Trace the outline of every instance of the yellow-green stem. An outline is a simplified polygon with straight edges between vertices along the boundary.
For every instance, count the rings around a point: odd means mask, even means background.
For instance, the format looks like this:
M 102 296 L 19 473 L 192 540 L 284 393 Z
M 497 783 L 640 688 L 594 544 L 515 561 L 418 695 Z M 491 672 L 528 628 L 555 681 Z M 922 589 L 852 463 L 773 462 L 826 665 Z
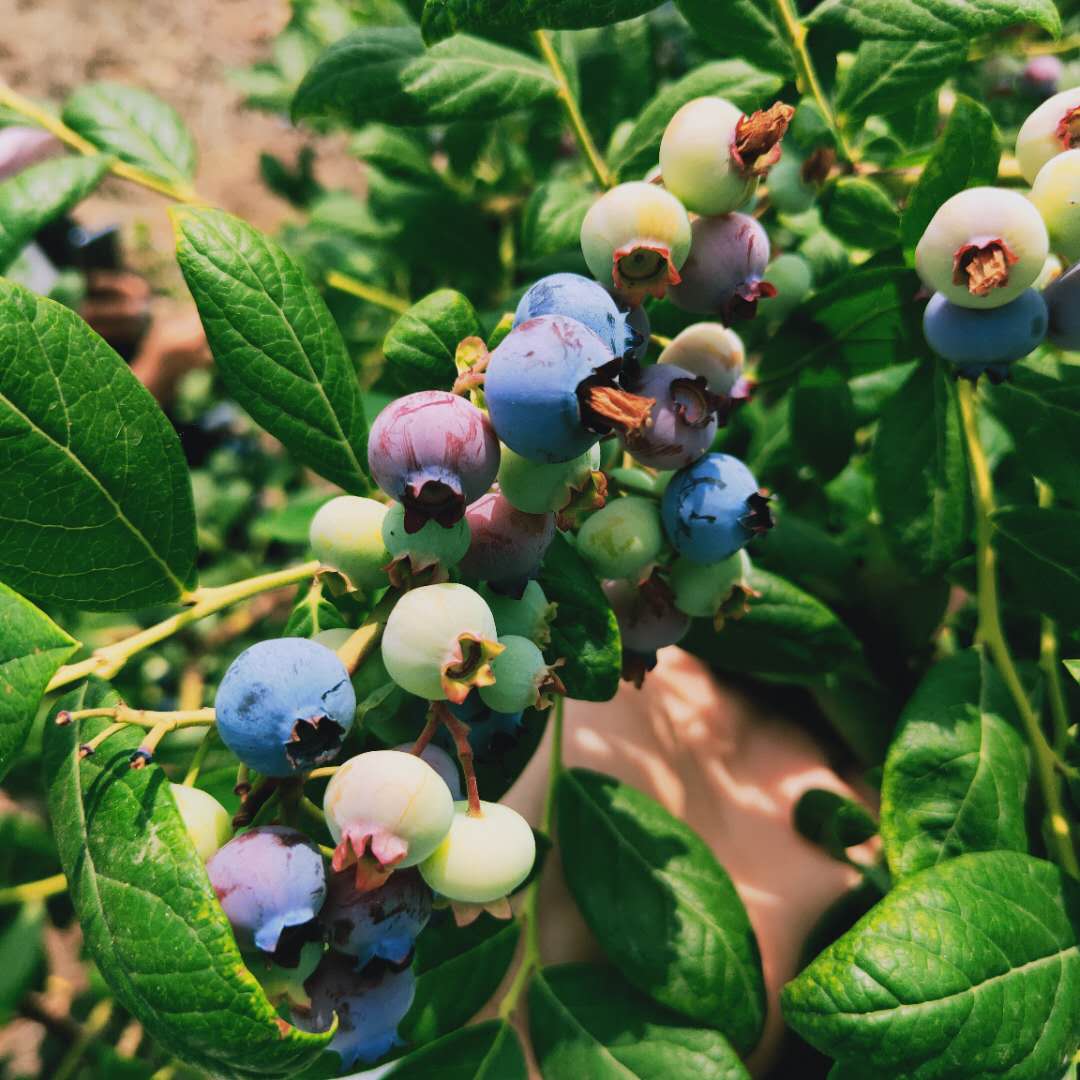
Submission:
M 211 726 L 207 730 L 202 739 L 183 779 L 182 786 L 194 787 L 204 762 L 209 751 L 217 739 L 217 731 L 216 726 Z
M 1046 808 L 1052 849 L 1058 863 L 1074 877 L 1080 877 L 1080 868 L 1072 842 L 1068 820 L 1063 808 L 1054 755 L 1024 689 L 1004 635 L 997 592 L 996 555 L 993 547 L 991 515 L 994 509 L 994 495 L 989 465 L 979 436 L 974 385 L 970 381 L 960 380 L 958 390 L 961 414 L 970 465 L 975 517 L 978 626 L 978 637 L 988 651 L 1014 702 L 1023 724 L 1033 754 L 1036 776 Z
M 1048 701 L 1054 732 L 1054 750 L 1059 757 L 1064 754 L 1069 740 L 1069 723 L 1068 708 L 1061 671 L 1056 622 L 1048 616 L 1042 616 L 1040 642 L 1040 668 L 1046 681 Z M 1055 500 L 1051 486 L 1037 481 L 1039 507 L 1050 508 Z
M 133 709 L 125 705 L 112 707 L 101 707 L 70 711 L 62 714 L 64 723 L 97 717 L 110 718 L 120 725 L 130 725 L 148 729 L 166 726 L 173 730 L 183 727 L 213 725 L 215 721 L 215 710 L 209 707 L 189 710 L 159 711 Z
M 110 999 L 104 999 L 96 1004 L 91 1010 L 78 1038 L 65 1055 L 53 1074 L 54 1080 L 71 1080 L 79 1070 L 84 1056 L 92 1044 L 102 1033 L 110 1023 L 114 1010 L 114 1002 Z
M 615 179 L 591 137 L 561 61 L 553 47 L 546 31 L 540 29 L 532 33 L 538 50 L 550 69 L 557 85 L 557 93 L 579 145 L 598 184 L 605 190 L 615 185 Z
M 47 692 L 61 688 L 89 676 L 112 679 L 133 655 L 166 639 L 184 627 L 234 604 L 264 592 L 294 584 L 314 575 L 322 565 L 316 560 L 298 566 L 246 579 L 226 586 L 198 589 L 184 598 L 190 607 L 128 638 L 97 650 L 89 658 L 60 668 L 47 687 Z
M 404 313 L 411 305 L 407 299 L 395 295 L 375 286 L 369 285 L 341 272 L 331 270 L 326 277 L 326 285 L 372 303 L 399 314 Z
M 0 905 L 9 905 L 41 901 L 55 895 L 59 895 L 67 890 L 67 880 L 63 872 L 44 879 L 13 886 L 0 888 Z

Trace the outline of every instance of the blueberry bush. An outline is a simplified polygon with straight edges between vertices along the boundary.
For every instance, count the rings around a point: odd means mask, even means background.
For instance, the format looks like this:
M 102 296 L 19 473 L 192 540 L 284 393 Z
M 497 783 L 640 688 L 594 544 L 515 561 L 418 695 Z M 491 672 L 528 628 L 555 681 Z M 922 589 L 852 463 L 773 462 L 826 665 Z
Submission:
M 41 983 L 44 927 L 79 922 L 93 978 L 43 1065 L 50 1077 L 333 1077 L 385 1062 L 388 1076 L 524 1080 L 527 1054 L 546 1079 L 744 1077 L 768 1010 L 756 935 L 731 879 L 698 834 L 626 782 L 562 764 L 563 699 L 603 700 L 649 677 L 658 649 L 679 643 L 720 673 L 777 694 L 881 793 L 874 809 L 819 789 L 799 801 L 794 826 L 863 879 L 807 940 L 805 964 L 780 999 L 789 1045 L 776 1076 L 888 1080 L 1075 1079 L 1080 1041 L 1080 740 L 1071 719 L 1080 691 L 1080 267 L 1080 66 L 1080 5 L 1066 0 L 299 0 L 267 59 L 235 76 L 252 108 L 274 111 L 309 134 L 295 162 L 264 154 L 262 177 L 297 213 L 274 238 L 199 198 L 195 142 L 171 105 L 132 85 L 85 84 L 61 102 L 36 102 L 0 86 L 0 123 L 44 128 L 68 150 L 0 182 L 0 386 L 0 766 L 6 779 L 0 925 L 0 1011 L 14 1017 Z M 26 242 L 111 176 L 159 192 L 175 232 L 175 255 L 214 356 L 164 412 L 121 357 L 69 307 L 20 285 Z M 555 859 L 607 964 L 542 965 L 540 871 Z M 547 733 L 551 757 L 546 805 L 535 830 L 502 800 Z M 364 163 L 364 192 L 323 188 L 313 161 L 332 135 Z

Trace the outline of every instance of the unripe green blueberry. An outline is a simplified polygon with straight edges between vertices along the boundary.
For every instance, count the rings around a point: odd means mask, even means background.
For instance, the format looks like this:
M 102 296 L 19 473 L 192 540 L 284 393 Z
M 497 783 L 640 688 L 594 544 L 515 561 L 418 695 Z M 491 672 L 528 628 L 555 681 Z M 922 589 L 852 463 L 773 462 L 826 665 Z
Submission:
M 366 589 L 374 589 L 388 584 L 384 566 L 390 560 L 380 532 L 387 507 L 376 500 L 349 495 L 343 495 L 330 500 L 319 509 L 312 521 L 309 533 L 310 543 L 316 558 L 346 575 L 354 586 Z
M 658 505 L 650 498 L 630 496 L 613 500 L 586 520 L 578 533 L 577 550 L 599 578 L 635 578 L 657 559 L 663 547 L 664 537 Z
M 803 175 L 804 160 L 789 147 L 785 147 L 782 157 L 770 171 L 768 177 L 768 194 L 771 204 L 782 214 L 800 214 L 810 209 L 814 204 L 816 196 L 815 188 L 804 180 Z
M 668 285 L 679 281 L 679 271 L 690 251 L 691 229 L 686 209 L 674 195 L 657 185 L 636 181 L 621 184 L 601 195 L 585 215 L 581 230 L 581 247 L 589 270 L 602 285 L 615 287 L 629 299 L 640 300 L 646 295 L 663 296 Z
M 1030 198 L 1046 223 L 1052 249 L 1071 263 L 1080 258 L 1080 149 L 1064 151 L 1050 159 L 1039 172 L 1032 187 Z
M 479 689 L 480 699 L 492 710 L 502 713 L 517 713 L 529 708 L 542 708 L 546 706 L 545 690 L 557 688 L 558 683 L 539 648 L 525 636 L 508 635 L 498 638 L 505 650 L 491 662 L 495 682 Z
M 441 583 L 412 589 L 397 601 L 386 623 L 381 645 L 383 660 L 392 679 L 405 690 L 429 700 L 463 701 L 471 687 L 493 682 L 489 660 L 502 651 L 497 642 L 496 624 L 488 606 L 477 592 L 463 584 Z
M 337 847 L 333 861 L 334 870 L 339 871 L 371 854 L 383 868 L 402 868 L 415 865 L 427 858 L 438 846 L 446 835 L 454 815 L 454 805 L 448 786 L 435 770 L 418 756 L 393 750 L 380 750 L 358 754 L 341 765 L 326 787 L 323 805 L 329 831 Z
M 200 858 L 206 862 L 232 837 L 231 817 L 219 801 L 207 792 L 194 787 L 169 784 L 182 820 Z
M 508 806 L 481 801 L 481 815 L 473 817 L 469 814 L 467 801 L 454 803 L 453 819 L 448 832 L 436 850 L 419 867 L 421 875 L 434 891 L 453 901 L 482 904 L 497 900 L 512 893 L 527 877 L 535 861 L 535 840 L 531 829 L 523 817 Z
M 813 274 L 808 262 L 799 255 L 792 253 L 783 253 L 774 258 L 766 268 L 765 277 L 776 290 L 776 294 L 763 310 L 765 321 L 772 325 L 778 325 L 797 309 L 813 288 Z
M 533 514 L 561 511 L 593 484 L 593 475 L 600 467 L 600 445 L 594 445 L 588 451 L 566 462 L 548 464 L 524 458 L 508 447 L 503 446 L 498 479 L 500 490 L 509 503 L 518 510 Z
M 739 334 L 720 323 L 703 321 L 691 325 L 679 333 L 661 353 L 659 362 L 674 365 L 706 379 L 709 391 L 719 395 L 730 396 L 742 376 L 745 363 L 745 349 Z
M 405 527 L 405 508 L 399 503 L 392 503 L 388 509 L 382 523 L 382 539 L 392 560 L 389 570 L 390 580 L 400 583 L 406 561 L 411 575 L 433 570 L 437 580 L 446 578 L 445 571 L 457 564 L 468 550 L 471 539 L 469 524 L 463 517 L 447 528 L 434 519 L 427 520 L 417 532 L 409 533 Z
M 352 635 L 354 631 L 346 627 L 340 627 L 320 631 L 312 636 L 312 640 L 330 649 L 335 652 L 342 647 Z
M 1048 98 L 1029 115 L 1019 130 L 1016 143 L 1016 155 L 1022 174 L 1029 184 L 1033 184 L 1042 167 L 1056 155 L 1080 146 L 1080 87 L 1073 87 Z
M 769 109 L 746 116 L 733 103 L 718 97 L 702 97 L 686 103 L 675 113 L 664 132 L 660 149 L 660 164 L 665 187 L 681 199 L 687 209 L 702 215 L 728 214 L 742 206 L 753 193 L 759 180 L 780 157 L 780 143 L 794 112 L 791 107 L 778 103 Z
M 670 584 L 674 594 L 675 607 L 691 617 L 714 617 L 721 612 L 732 598 L 735 591 L 745 589 L 750 571 L 750 560 L 744 549 L 719 562 L 705 565 L 698 564 L 681 557 L 675 560 L 670 571 Z
M 542 648 L 551 642 L 551 625 L 556 615 L 557 605 L 548 600 L 539 582 L 532 578 L 526 585 L 520 598 L 496 592 L 487 585 L 481 586 L 481 593 L 488 604 L 494 618 L 500 639 L 505 636 L 517 636 L 527 638 Z
M 916 248 L 916 269 L 925 284 L 959 306 L 971 308 L 994 308 L 1017 298 L 1038 276 L 1050 251 L 1047 230 L 1036 208 L 1026 197 L 1014 191 L 990 187 L 976 187 L 959 192 L 944 203 L 931 220 Z

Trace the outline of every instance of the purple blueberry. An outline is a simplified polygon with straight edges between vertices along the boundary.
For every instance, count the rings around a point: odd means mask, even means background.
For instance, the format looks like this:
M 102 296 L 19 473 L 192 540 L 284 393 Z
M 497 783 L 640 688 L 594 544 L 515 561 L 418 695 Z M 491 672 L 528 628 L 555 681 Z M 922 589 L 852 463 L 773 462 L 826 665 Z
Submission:
M 624 580 L 610 580 L 603 583 L 602 588 L 617 618 L 623 647 L 623 676 L 640 686 L 645 674 L 655 666 L 657 650 L 678 643 L 690 629 L 691 619 L 676 607 L 671 589 L 658 576 L 654 575 L 643 585 Z
M 678 553 L 693 563 L 708 564 L 727 558 L 745 546 L 751 538 L 773 526 L 767 497 L 759 488 L 756 480 L 743 462 L 728 454 L 712 453 L 674 475 L 663 495 L 661 506 L 662 521 L 669 540 Z
M 682 281 L 669 289 L 668 296 L 678 308 L 692 313 L 719 315 L 725 322 L 754 317 L 758 300 L 775 295 L 775 288 L 762 278 L 771 253 L 766 231 L 754 218 L 740 212 L 714 217 L 700 217 L 692 223 L 693 238 L 691 252 L 682 269 Z
M 383 408 L 369 431 L 368 458 L 372 475 L 381 489 L 405 507 L 404 525 L 407 532 L 416 532 L 430 519 L 449 528 L 462 518 L 466 506 L 488 491 L 498 471 L 500 451 L 498 440 L 486 415 L 464 398 L 444 391 L 422 391 L 404 396 Z
M 305 1031 L 327 1031 L 337 1015 L 338 1028 L 328 1047 L 339 1055 L 345 1068 L 373 1063 L 401 1044 L 396 1028 L 411 1007 L 415 992 L 415 978 L 410 967 L 399 970 L 377 960 L 361 972 L 357 972 L 352 959 L 330 951 L 304 986 L 312 1001 L 309 1008 L 293 1007 L 292 1016 L 295 1025 Z
M 265 776 L 282 777 L 293 775 L 330 761 L 340 750 L 344 736 L 352 725 L 356 709 L 356 698 L 349 674 L 335 652 L 320 643 L 303 638 L 281 638 L 260 642 L 243 651 L 229 666 L 216 692 L 215 707 L 218 732 L 226 746 L 248 767 Z
M 493 425 L 504 443 L 524 458 L 539 462 L 564 462 L 583 454 L 605 433 L 639 421 L 648 413 L 648 404 L 617 388 L 615 382 L 621 363 L 597 335 L 576 320 L 562 315 L 541 315 L 516 327 L 489 356 L 484 390 Z
M 432 908 L 432 892 L 415 869 L 398 870 L 389 877 L 384 885 L 372 891 L 361 892 L 356 888 L 355 873 L 351 869 L 330 875 L 326 899 L 318 919 L 326 931 L 329 943 L 335 950 L 356 958 L 356 969 L 363 969 L 375 956 L 399 965 L 409 960 L 417 936 L 429 920 Z
M 629 385 L 634 392 L 655 401 L 650 414 L 650 423 L 626 433 L 622 438 L 624 447 L 641 465 L 660 470 L 675 470 L 691 464 L 705 454 L 711 446 L 717 430 L 717 398 L 709 391 L 706 379 L 672 364 L 646 366 Z
M 276 951 L 285 928 L 298 927 L 311 922 L 320 911 L 326 894 L 326 883 L 323 859 L 317 847 L 297 830 L 276 826 L 253 828 L 236 837 L 218 851 L 207 864 L 207 873 L 241 948 L 255 947 L 267 953 Z
M 506 587 L 511 590 L 523 589 L 529 577 L 535 572 L 555 535 L 555 514 L 532 514 L 517 510 L 500 492 L 491 492 L 469 507 L 465 515 L 471 534 L 471 544 L 458 566 L 463 575 Z
M 1067 351 L 1080 351 L 1080 262 L 1053 280 L 1045 289 L 1043 294 L 1048 310 L 1048 341 Z
M 553 314 L 571 317 L 592 330 L 608 347 L 615 357 L 622 357 L 642 343 L 639 333 L 631 327 L 628 318 L 605 288 L 596 282 L 579 274 L 564 272 L 546 276 L 533 284 L 520 300 L 514 315 L 514 327 L 537 316 Z
M 1046 301 L 1037 290 L 1030 288 L 1005 305 L 988 309 L 976 309 L 961 307 L 950 302 L 940 293 L 935 293 L 924 310 L 923 330 L 930 347 L 955 367 L 958 375 L 973 379 L 984 372 L 995 382 L 1007 376 L 1010 364 L 1032 352 L 1046 338 L 1049 320 Z
M 1032 94 L 1041 98 L 1047 98 L 1056 93 L 1065 71 L 1064 63 L 1057 56 L 1043 55 L 1030 58 L 1022 71 L 1023 86 Z

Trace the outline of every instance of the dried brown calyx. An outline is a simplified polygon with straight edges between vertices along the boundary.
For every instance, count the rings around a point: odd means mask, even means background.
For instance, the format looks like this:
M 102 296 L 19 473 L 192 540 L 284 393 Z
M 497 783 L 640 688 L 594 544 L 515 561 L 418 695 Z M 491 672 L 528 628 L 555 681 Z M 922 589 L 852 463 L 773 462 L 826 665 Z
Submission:
M 832 147 L 822 146 L 815 149 L 804 161 L 800 169 L 800 176 L 804 184 L 813 185 L 823 184 L 828 177 L 836 161 L 836 152 Z
M 1080 105 L 1066 112 L 1058 123 L 1056 130 L 1056 135 L 1064 150 L 1080 147 Z
M 581 394 L 583 417 L 590 428 L 604 430 L 615 430 L 628 434 L 638 431 L 648 425 L 655 399 L 637 395 L 606 383 L 585 384 Z
M 953 283 L 967 288 L 973 296 L 986 296 L 994 289 L 1008 284 L 1010 266 L 1019 260 L 1002 239 L 994 238 L 988 240 L 969 243 L 958 248 L 954 256 L 953 271 Z
M 742 171 L 749 176 L 763 176 L 781 157 L 781 142 L 795 112 L 794 107 L 777 101 L 770 107 L 740 118 L 737 124 L 731 150 L 732 156 Z

